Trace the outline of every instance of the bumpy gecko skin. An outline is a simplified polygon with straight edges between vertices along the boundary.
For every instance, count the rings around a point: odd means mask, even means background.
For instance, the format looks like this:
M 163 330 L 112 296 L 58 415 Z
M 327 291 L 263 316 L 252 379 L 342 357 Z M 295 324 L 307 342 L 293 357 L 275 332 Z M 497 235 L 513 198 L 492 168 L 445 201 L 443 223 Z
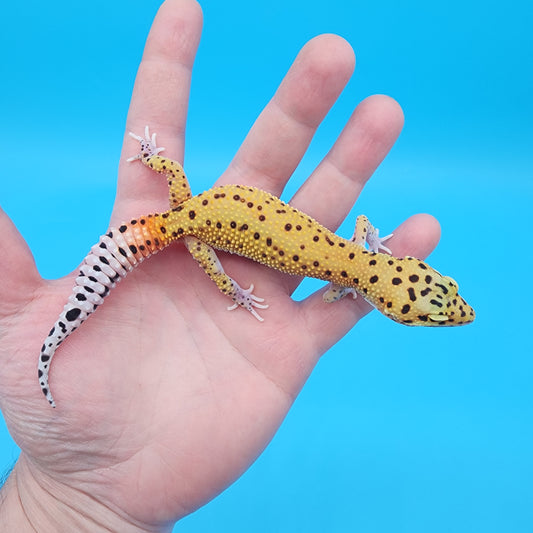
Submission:
M 227 309 L 245 308 L 262 321 L 255 308 L 266 309 L 262 299 L 253 294 L 253 285 L 245 290 L 225 273 L 214 249 L 235 253 L 288 274 L 317 278 L 331 282 L 323 298 L 327 302 L 333 302 L 349 294 L 360 295 L 386 316 L 402 324 L 422 326 L 455 326 L 473 322 L 475 312 L 458 293 L 457 283 L 449 277 L 442 275 L 424 262 L 413 257 L 397 258 L 379 251 L 391 252 L 382 243 L 391 236 L 380 238 L 378 232 L 363 215 L 358 217 L 355 233 L 351 240 L 339 237 L 304 213 L 294 208 L 267 192 L 249 186 L 231 185 L 216 187 L 193 197 L 182 167 L 176 162 L 158 155 L 163 149 L 155 146 L 155 133 L 151 138 L 147 127 L 144 138 L 132 134 L 141 144 L 141 152 L 128 160 L 137 160 L 168 178 L 170 210 L 164 213 L 141 216 L 107 232 L 91 250 L 83 262 L 71 296 L 42 346 L 38 368 L 40 386 L 50 404 L 56 406 L 47 381 L 52 358 L 58 346 L 101 304 L 111 288 L 142 261 L 175 241 L 182 239 L 194 258 L 222 292 L 230 297 L 234 304 Z

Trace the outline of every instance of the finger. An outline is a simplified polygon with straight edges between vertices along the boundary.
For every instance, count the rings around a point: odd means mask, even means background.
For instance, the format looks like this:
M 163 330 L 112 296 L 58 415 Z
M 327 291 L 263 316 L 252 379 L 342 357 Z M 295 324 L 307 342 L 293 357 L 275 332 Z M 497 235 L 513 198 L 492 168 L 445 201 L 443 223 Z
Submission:
M 367 98 L 359 104 L 332 148 L 313 173 L 297 192 L 290 203 L 308 214 L 333 231 L 338 227 L 352 208 L 365 184 L 390 150 L 400 133 L 403 126 L 403 113 L 399 105 L 392 98 L 382 95 L 376 95 Z M 287 280 L 287 288 L 291 294 L 302 280 L 297 277 L 292 277 Z
M 124 160 L 140 151 L 138 143 L 127 135 L 129 131 L 142 135 L 146 125 L 150 125 L 151 131 L 158 134 L 158 144 L 165 147 L 175 160 L 183 161 L 185 130 L 193 62 L 201 34 L 202 14 L 199 4 L 194 0 L 165 0 L 155 18 L 147 40 L 141 63 L 138 70 L 127 120 L 123 152 L 119 169 L 119 181 L 113 219 L 124 220 L 133 214 L 132 205 L 127 205 L 128 201 L 133 201 L 136 207 L 142 204 L 165 208 L 168 197 L 166 179 L 157 179 L 142 165 L 129 164 Z
M 329 304 L 324 303 L 322 299 L 323 290 L 319 290 L 301 303 L 302 311 L 306 318 L 307 330 L 314 338 L 317 353 L 323 353 L 339 340 L 344 335 L 364 316 L 372 310 L 372 306 L 359 296 L 354 300 L 349 296 L 340 301 Z M 410 218 L 397 228 L 393 236 L 387 243 L 390 247 L 394 256 L 401 257 L 409 255 L 423 259 L 428 256 L 438 243 L 440 236 L 440 225 L 434 217 L 424 214 L 419 214 Z
M 271 101 L 267 105 L 253 126 L 227 170 L 217 184 L 237 183 L 252 185 L 271 192 L 279 196 L 284 186 L 303 156 L 318 126 L 337 98 L 352 74 L 355 62 L 354 54 L 349 44 L 343 39 L 335 35 L 322 35 L 313 39 L 305 45 L 298 55 Z
M 0 303 L 0 316 L 8 316 L 20 311 L 19 306 L 24 300 L 32 297 L 35 290 L 40 284 L 41 280 L 39 275 L 31 252 L 26 242 L 6 213 L 0 208 L 0 244 Z
M 374 95 L 366 99 L 359 104 L 332 148 L 313 173 L 297 192 L 291 201 L 291 204 L 307 213 L 333 231 L 340 225 L 353 206 L 365 184 L 388 153 L 402 130 L 404 119 L 402 109 L 392 98 L 382 95 Z

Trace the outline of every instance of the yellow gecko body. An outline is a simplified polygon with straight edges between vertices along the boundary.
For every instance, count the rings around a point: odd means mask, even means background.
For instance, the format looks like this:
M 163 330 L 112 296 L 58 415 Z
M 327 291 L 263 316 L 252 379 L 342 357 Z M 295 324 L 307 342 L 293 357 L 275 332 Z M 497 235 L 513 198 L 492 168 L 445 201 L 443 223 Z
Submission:
M 155 146 L 155 134 L 150 138 L 147 128 L 145 138 L 134 136 L 141 144 L 141 153 L 129 160 L 138 160 L 168 178 L 170 210 L 164 213 L 142 216 L 109 231 L 91 250 L 83 263 L 72 294 L 42 347 L 39 362 L 39 379 L 41 387 L 51 405 L 55 405 L 48 386 L 48 374 L 52 357 L 60 343 L 92 313 L 115 284 L 143 260 L 175 241 L 183 240 L 189 251 L 222 292 L 228 295 L 235 303 L 230 309 L 242 306 L 262 321 L 256 310 L 268 307 L 253 292 L 253 287 L 243 289 L 225 273 L 214 249 L 223 250 L 243 256 L 285 273 L 322 279 L 331 283 L 324 296 L 325 302 L 333 302 L 348 294 L 359 294 L 389 318 L 406 325 L 437 326 L 452 326 L 470 323 L 475 319 L 474 311 L 458 293 L 458 287 L 454 280 L 439 273 L 421 260 L 411 257 L 397 258 L 377 251 L 381 249 L 388 251 L 378 233 L 364 216 L 358 217 L 354 236 L 350 241 L 338 236 L 308 216 L 267 192 L 249 186 L 231 185 L 216 187 L 193 197 L 183 170 L 178 163 L 158 155 L 162 149 Z

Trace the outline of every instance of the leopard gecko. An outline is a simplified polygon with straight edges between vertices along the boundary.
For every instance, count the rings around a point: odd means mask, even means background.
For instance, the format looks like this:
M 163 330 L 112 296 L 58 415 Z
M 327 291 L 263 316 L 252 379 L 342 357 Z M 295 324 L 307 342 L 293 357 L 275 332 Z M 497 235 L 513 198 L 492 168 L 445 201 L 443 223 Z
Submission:
M 458 285 L 452 278 L 442 275 L 424 262 L 413 257 L 394 258 L 383 243 L 391 236 L 381 237 L 365 216 L 358 216 L 354 235 L 351 240 L 341 238 L 305 214 L 269 193 L 253 187 L 238 185 L 219 186 L 194 196 L 180 163 L 159 155 L 163 148 L 157 148 L 155 133 L 151 137 L 147 126 L 144 137 L 131 134 L 141 144 L 141 152 L 127 161 L 138 160 L 155 171 L 166 176 L 168 181 L 170 209 L 166 212 L 141 216 L 119 226 L 110 228 L 91 249 L 83 261 L 73 290 L 64 308 L 44 342 L 39 356 L 38 377 L 42 391 L 51 405 L 55 407 L 48 380 L 52 358 L 59 345 L 102 304 L 110 289 L 145 259 L 181 239 L 193 257 L 222 292 L 234 301 L 229 310 L 244 307 L 259 321 L 263 320 L 256 310 L 268 308 L 253 292 L 254 286 L 245 289 L 226 274 L 216 254 L 216 249 L 238 254 L 288 274 L 312 277 L 330 282 L 323 301 L 333 302 L 349 294 L 355 298 L 358 294 L 389 318 L 406 325 L 429 326 L 455 326 L 473 322 L 475 312 L 458 293 Z

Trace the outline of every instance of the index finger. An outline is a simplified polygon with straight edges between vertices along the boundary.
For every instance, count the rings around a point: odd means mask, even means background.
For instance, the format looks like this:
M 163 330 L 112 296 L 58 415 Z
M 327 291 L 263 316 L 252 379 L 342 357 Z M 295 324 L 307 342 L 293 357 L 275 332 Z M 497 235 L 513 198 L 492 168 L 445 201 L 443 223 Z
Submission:
M 196 0 L 166 0 L 160 8 L 153 22 L 138 71 L 134 87 L 127 120 L 123 152 L 120 163 L 117 194 L 113 216 L 114 220 L 124 220 L 145 206 L 149 206 L 150 210 L 166 208 L 167 192 L 166 180 L 154 180 L 150 172 L 141 165 L 130 165 L 124 160 L 138 151 L 138 144 L 128 136 L 128 132 L 142 133 L 147 125 L 163 139 L 162 143 L 173 158 L 183 162 L 185 132 L 192 68 L 202 29 L 202 11 Z

